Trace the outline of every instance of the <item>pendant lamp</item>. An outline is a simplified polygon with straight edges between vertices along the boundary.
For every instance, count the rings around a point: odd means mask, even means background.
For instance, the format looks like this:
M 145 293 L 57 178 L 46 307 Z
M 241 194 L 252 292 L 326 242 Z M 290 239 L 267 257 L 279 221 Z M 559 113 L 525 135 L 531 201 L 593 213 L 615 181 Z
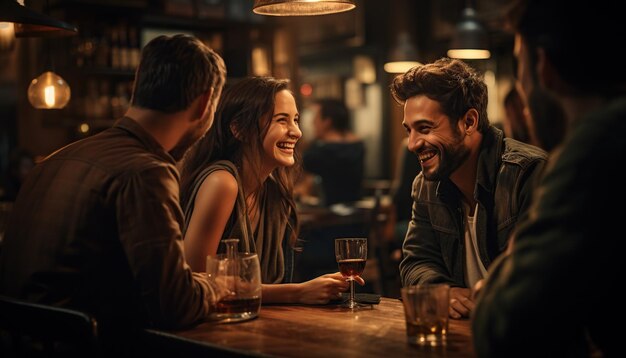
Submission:
M 389 56 L 389 60 L 384 65 L 384 70 L 389 73 L 404 73 L 414 67 L 423 64 L 415 60 L 418 58 L 418 54 L 417 50 L 411 41 L 409 34 L 406 32 L 401 32 L 398 36 L 395 46 L 393 47 Z
M 356 6 L 353 0 L 254 0 L 253 12 L 260 15 L 281 16 L 305 16 L 330 14 L 348 11 L 354 9 Z
M 75 26 L 69 24 L 46 15 L 30 9 L 24 6 L 24 1 L 6 0 L 0 0 L 0 22 L 13 23 L 14 29 L 15 37 L 46 37 L 67 36 L 76 35 L 78 30 Z M 28 90 L 28 99 L 32 106 L 39 109 L 60 109 L 66 106 L 70 99 L 71 93 L 69 86 L 65 80 L 55 73 L 49 70 L 32 80 Z M 51 56 L 48 52 L 47 56 Z
M 486 59 L 490 58 L 488 34 L 486 30 L 478 20 L 476 11 L 468 0 L 468 4 L 462 13 L 461 20 L 457 23 L 455 33 L 452 40 L 450 48 L 447 53 L 449 58 L 468 59 Z
M 29 101 L 34 108 L 41 109 L 61 109 L 65 107 L 71 98 L 71 93 L 70 88 L 66 81 L 54 72 L 50 71 L 47 71 L 36 78 L 32 80 L 28 90 L 28 97 Z
M 14 23 L 15 37 L 33 37 L 56 36 L 68 36 L 75 35 L 78 30 L 75 26 L 53 18 L 49 16 L 30 9 L 21 4 L 14 0 L 0 0 L 0 22 Z

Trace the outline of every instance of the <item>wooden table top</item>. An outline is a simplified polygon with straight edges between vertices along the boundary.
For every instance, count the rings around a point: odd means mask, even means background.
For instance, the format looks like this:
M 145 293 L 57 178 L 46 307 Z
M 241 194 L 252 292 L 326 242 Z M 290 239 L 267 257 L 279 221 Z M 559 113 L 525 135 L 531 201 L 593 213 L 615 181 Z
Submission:
M 353 312 L 333 305 L 321 306 L 287 305 L 263 305 L 259 317 L 250 321 L 227 324 L 204 323 L 187 330 L 170 332 L 149 330 L 148 334 L 172 337 L 203 346 L 210 350 L 223 349 L 231 353 L 239 353 L 247 355 L 296 357 L 414 357 L 418 356 L 437 357 L 474 357 L 469 320 L 450 320 L 447 346 L 435 348 L 414 346 L 407 343 L 404 314 L 401 301 L 389 298 L 382 298 L 380 304 Z

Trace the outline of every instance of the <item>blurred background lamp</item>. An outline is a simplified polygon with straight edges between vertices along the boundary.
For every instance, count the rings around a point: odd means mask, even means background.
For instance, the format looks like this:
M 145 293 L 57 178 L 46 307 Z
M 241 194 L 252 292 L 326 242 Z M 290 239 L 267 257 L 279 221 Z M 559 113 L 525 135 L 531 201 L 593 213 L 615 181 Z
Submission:
M 488 34 L 486 30 L 478 20 L 476 12 L 469 4 L 463 11 L 460 22 L 456 26 L 456 30 L 450 48 L 447 53 L 448 57 L 462 59 L 487 59 L 491 57 L 490 51 L 488 50 L 489 46 Z
M 38 77 L 32 80 L 28 90 L 28 97 L 29 101 L 34 108 L 41 109 L 60 109 L 65 107 L 69 101 L 71 96 L 70 87 L 63 78 L 51 71 L 47 71 Z
M 354 9 L 356 6 L 353 0 L 254 0 L 253 12 L 260 15 L 281 16 L 305 16 L 330 14 L 348 11 Z
M 14 24 L 6 22 L 0 22 L 0 51 L 6 51 L 11 50 L 14 46 L 15 41 Z
M 56 36 L 67 36 L 76 35 L 78 30 L 75 26 L 56 19 L 23 6 L 23 1 L 18 2 L 14 0 L 0 0 L 0 22 L 14 23 L 15 37 L 33 37 Z
M 389 56 L 389 60 L 384 65 L 384 70 L 389 73 L 403 73 L 414 67 L 423 64 L 417 61 L 418 55 L 417 50 L 411 41 L 409 34 L 406 32 L 401 32 L 398 36 L 396 44 L 392 49 Z

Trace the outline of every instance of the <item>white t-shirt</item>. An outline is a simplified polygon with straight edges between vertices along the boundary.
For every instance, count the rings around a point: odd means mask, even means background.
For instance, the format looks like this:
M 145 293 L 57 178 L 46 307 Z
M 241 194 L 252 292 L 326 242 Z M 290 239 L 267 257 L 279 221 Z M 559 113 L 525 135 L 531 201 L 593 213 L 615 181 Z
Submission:
M 477 281 L 486 277 L 487 275 L 487 271 L 480 258 L 476 235 L 476 221 L 478 210 L 478 204 L 476 204 L 473 216 L 470 216 L 469 206 L 463 203 L 465 214 L 465 229 L 464 227 L 465 235 L 465 260 L 466 264 L 465 271 L 465 282 L 468 288 L 472 288 Z

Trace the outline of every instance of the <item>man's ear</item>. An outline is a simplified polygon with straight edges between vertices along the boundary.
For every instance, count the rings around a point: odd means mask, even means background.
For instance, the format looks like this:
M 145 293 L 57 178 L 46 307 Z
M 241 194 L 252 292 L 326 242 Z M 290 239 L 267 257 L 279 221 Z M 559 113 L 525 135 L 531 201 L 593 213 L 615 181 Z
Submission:
M 214 89 L 210 88 L 209 90 L 199 96 L 196 112 L 194 117 L 196 121 L 205 117 L 207 111 L 212 110 L 211 101 L 212 96 L 213 98 Z
M 470 108 L 460 120 L 460 129 L 468 135 L 470 135 L 476 131 L 478 126 L 479 116 L 478 111 L 474 108 Z

